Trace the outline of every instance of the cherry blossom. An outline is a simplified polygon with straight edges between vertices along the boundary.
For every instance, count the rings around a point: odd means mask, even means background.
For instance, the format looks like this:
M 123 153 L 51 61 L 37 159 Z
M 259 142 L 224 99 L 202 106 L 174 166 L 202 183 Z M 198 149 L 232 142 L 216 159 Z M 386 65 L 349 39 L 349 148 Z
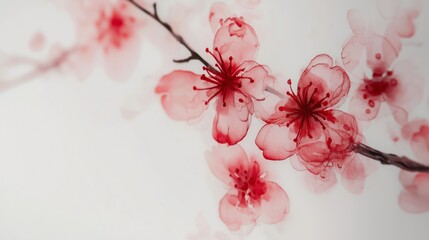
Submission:
M 429 173 L 414 173 L 403 171 L 400 172 L 400 180 L 404 188 L 399 197 L 399 203 L 402 209 L 408 212 L 417 213 L 425 212 L 429 211 Z M 415 120 L 402 127 L 402 133 L 405 139 L 409 141 L 412 149 L 419 162 L 424 164 L 429 165 L 429 122 L 425 120 Z
M 231 146 L 219 145 L 207 154 L 208 165 L 211 171 L 218 179 L 228 185 L 229 189 L 220 202 L 219 209 L 220 219 L 227 225 L 230 230 L 238 230 L 243 226 L 252 226 L 258 221 L 269 224 L 273 224 L 278 223 L 284 219 L 289 210 L 289 200 L 285 191 L 276 183 L 268 180 L 270 175 L 262 169 L 258 160 L 253 157 L 249 159 L 243 149 L 238 145 Z
M 373 119 L 378 115 L 382 102 L 386 102 L 390 108 L 397 122 L 403 124 L 407 121 L 408 115 L 407 111 L 411 111 L 416 104 L 420 99 L 422 78 L 417 72 L 411 61 L 397 61 L 401 46 L 400 37 L 411 37 L 414 33 L 412 22 L 413 18 L 393 18 L 392 23 L 387 29 L 385 36 L 379 35 L 370 30 L 360 13 L 356 11 L 350 11 L 348 15 L 348 21 L 354 33 L 345 44 L 342 51 L 342 56 L 343 62 L 347 70 L 353 73 L 360 80 L 360 84 L 350 104 L 350 111 L 360 120 L 369 120 Z M 363 55 L 366 66 L 362 67 L 361 61 Z M 400 19 L 408 22 L 399 25 Z
M 130 75 L 138 62 L 140 41 L 139 28 L 143 25 L 137 18 L 133 7 L 128 4 L 126 0 L 96 0 L 92 1 L 82 0 L 73 1 L 70 9 L 76 24 L 78 43 L 81 53 L 75 60 L 74 66 L 79 75 L 86 76 L 90 71 L 98 54 L 102 57 L 105 71 L 111 79 L 122 81 L 127 79 Z
M 251 115 L 258 112 L 258 101 L 263 101 L 265 96 L 264 90 L 267 84 L 273 80 L 267 67 L 259 64 L 253 60 L 259 47 L 258 39 L 252 27 L 239 18 L 228 18 L 216 33 L 212 51 L 207 48 L 206 51 L 215 61 L 214 67 L 208 66 L 203 67 L 204 74 L 197 74 L 190 71 L 176 70 L 162 77 L 155 91 L 161 95 L 161 102 L 168 115 L 175 120 L 188 120 L 197 118 L 207 109 L 210 102 L 214 102 L 216 113 L 213 124 L 212 135 L 217 142 L 232 145 L 242 140 L 247 133 L 251 120 Z
M 296 153 L 300 162 L 294 162 L 294 166 L 299 169 L 303 166 L 312 174 L 320 176 L 325 183 L 332 186 L 337 179 L 331 172 L 334 168 L 342 175 L 345 186 L 351 191 L 357 193 L 362 192 L 365 175 L 365 167 L 352 151 L 355 142 L 360 142 L 360 137 L 355 118 L 351 115 L 334 108 L 340 106 L 350 88 L 350 82 L 348 76 L 342 68 L 333 65 L 333 59 L 325 53 L 315 57 L 301 75 L 296 93 L 292 88 L 292 80 L 287 80 L 290 90 L 286 92 L 287 98 L 280 101 L 277 105 L 273 114 L 259 132 L 255 143 L 263 152 L 264 157 L 270 160 L 282 160 L 288 158 Z
M 341 111 L 333 109 L 339 105 L 346 95 L 350 87 L 349 78 L 343 69 L 337 66 L 333 66 L 333 59 L 329 56 L 325 54 L 321 54 L 312 59 L 307 67 L 303 72 L 298 83 L 298 87 L 296 93 L 292 88 L 292 80 L 287 80 L 290 90 L 286 92 L 287 97 L 283 99 L 276 105 L 274 113 L 266 120 L 266 124 L 259 132 L 256 141 L 256 143 L 263 152 L 265 158 L 272 160 L 282 160 L 287 158 L 296 153 L 297 147 L 309 141 L 314 141 L 319 139 L 325 134 L 327 139 L 330 137 L 348 138 L 346 135 L 337 133 L 337 129 L 346 132 L 356 132 L 355 126 L 350 121 L 353 117 Z

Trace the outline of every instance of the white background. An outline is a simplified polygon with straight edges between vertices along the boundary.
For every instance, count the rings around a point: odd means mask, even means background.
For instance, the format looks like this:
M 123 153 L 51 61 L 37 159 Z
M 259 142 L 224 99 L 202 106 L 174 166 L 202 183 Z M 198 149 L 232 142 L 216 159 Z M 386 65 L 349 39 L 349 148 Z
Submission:
M 116 83 L 106 77 L 102 69 L 96 69 L 88 79 L 80 82 L 66 72 L 53 71 L 18 87 L 0 93 L 0 240 L 50 239 L 185 239 L 198 235 L 202 239 L 215 239 L 222 234 L 233 239 L 242 238 L 240 234 L 230 233 L 217 215 L 218 202 L 227 190 L 209 171 L 204 156 L 214 144 L 210 131 L 212 114 L 208 113 L 199 123 L 188 124 L 171 120 L 164 112 L 153 90 L 160 76 L 176 68 L 198 69 L 196 64 L 172 65 L 171 58 L 187 56 L 181 45 L 172 45 L 176 52 L 170 56 L 159 50 L 158 45 L 145 40 L 142 45 L 140 66 L 128 82 Z M 303 182 L 303 174 L 293 169 L 288 161 L 266 163 L 272 173 L 271 177 L 287 191 L 291 202 L 290 213 L 285 221 L 273 226 L 258 224 L 247 239 L 429 239 L 429 213 L 417 215 L 406 213 L 399 208 L 398 198 L 401 188 L 398 178 L 399 169 L 388 166 L 378 166 L 367 179 L 367 184 L 363 194 L 354 195 L 346 191 L 339 182 L 331 191 L 321 194 L 312 193 Z M 319 1 L 285 1 L 264 0 L 256 10 L 260 16 L 251 21 L 259 35 L 261 47 L 257 61 L 269 65 L 276 75 L 297 80 L 301 71 L 315 54 L 328 53 L 339 61 L 341 46 L 351 33 L 346 20 L 347 10 L 355 8 L 377 16 L 376 3 L 370 0 L 351 3 L 339 0 Z M 74 27 L 70 17 L 60 4 L 45 0 L 0 0 L 0 52 L 46 59 L 46 53 L 33 54 L 29 49 L 28 42 L 34 32 L 40 31 L 44 33 L 49 44 L 60 43 L 71 46 L 74 40 Z M 207 18 L 211 1 L 173 1 L 161 0 L 159 4 L 159 11 L 167 20 L 172 6 L 180 2 L 187 8 L 198 2 L 199 9 L 178 25 L 192 45 L 202 53 L 205 47 L 211 47 L 212 35 Z M 429 9 L 426 5 L 418 19 L 416 37 L 406 41 L 402 57 L 412 59 L 418 65 L 423 76 L 429 76 L 428 60 L 429 54 Z M 391 139 L 398 127 L 387 117 L 366 128 L 364 133 L 370 145 L 381 150 L 413 157 L 405 142 L 393 143 Z M 253 141 L 262 123 L 255 120 L 243 145 L 249 153 L 260 155 Z M 426 83 L 424 99 L 412 116 L 428 118 L 428 88 Z M 124 118 L 122 108 L 131 104 L 142 111 L 132 119 Z M 169 37 L 162 29 L 160 37 Z M 9 76 L 0 72 L 2 80 Z M 236 4 L 233 10 L 242 10 Z

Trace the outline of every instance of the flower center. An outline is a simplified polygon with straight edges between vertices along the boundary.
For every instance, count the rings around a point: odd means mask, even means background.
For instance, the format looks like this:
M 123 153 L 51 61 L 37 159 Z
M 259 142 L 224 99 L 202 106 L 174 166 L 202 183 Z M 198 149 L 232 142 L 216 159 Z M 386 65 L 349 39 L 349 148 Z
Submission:
M 391 71 L 383 69 L 379 69 L 375 68 L 373 71 L 372 78 L 370 79 L 364 79 L 364 98 L 365 100 L 368 96 L 375 96 L 373 97 L 379 96 L 386 92 L 390 87 L 394 87 L 398 84 L 397 80 L 393 76 L 393 71 Z M 382 57 L 381 53 L 377 53 L 376 52 L 375 57 L 378 61 L 382 59 Z
M 126 9 L 126 5 L 122 4 L 118 6 L 115 6 L 111 13 L 107 15 L 105 11 L 100 12 L 100 16 L 96 22 L 96 24 L 98 31 L 98 41 L 103 42 L 107 44 L 106 51 L 110 44 L 117 48 L 119 48 L 124 40 L 128 39 L 132 34 L 130 26 L 135 22 L 135 18 L 131 16 L 127 16 L 125 13 Z
M 299 86 L 296 93 L 294 92 L 291 85 L 292 83 L 290 79 L 287 82 L 289 86 L 290 90 L 286 92 L 287 96 L 293 100 L 294 104 L 290 105 L 289 102 L 285 105 L 279 107 L 279 110 L 287 112 L 285 117 L 290 120 L 286 122 L 286 126 L 290 127 L 292 124 L 298 128 L 297 136 L 293 139 L 296 143 L 301 134 L 306 132 L 306 133 L 309 138 L 314 138 L 311 134 L 311 130 L 314 126 L 314 122 L 315 122 L 321 125 L 322 129 L 327 129 L 322 121 L 322 120 L 326 120 L 325 114 L 324 112 L 328 103 L 327 99 L 331 96 L 328 92 L 322 99 L 316 101 L 316 96 L 318 92 L 318 88 L 313 86 L 313 83 L 311 82 L 306 86 L 302 90 Z
M 203 70 L 207 72 L 201 75 L 200 79 L 210 85 L 206 87 L 201 87 L 193 86 L 193 91 L 207 91 L 209 98 L 205 102 L 206 105 L 214 98 L 218 95 L 222 97 L 223 107 L 227 107 L 227 102 L 225 99 L 228 94 L 233 93 L 239 94 L 242 96 L 238 98 L 239 102 L 243 103 L 245 98 L 250 97 L 247 93 L 242 90 L 242 81 L 245 80 L 249 81 L 250 83 L 254 83 L 254 79 L 250 77 L 243 76 L 246 68 L 241 68 L 234 63 L 232 55 L 230 56 L 226 62 L 218 48 L 214 48 L 214 52 L 210 52 L 207 47 L 206 52 L 209 53 L 216 61 L 215 68 L 203 66 Z
M 248 170 L 244 170 L 239 168 L 235 168 L 235 170 L 228 175 L 234 180 L 234 187 L 238 192 L 238 196 L 240 203 L 246 205 L 251 204 L 255 201 L 259 201 L 262 195 L 264 195 L 267 189 L 266 184 L 263 180 L 263 178 L 265 175 L 260 172 L 259 164 L 255 161 L 252 166 Z

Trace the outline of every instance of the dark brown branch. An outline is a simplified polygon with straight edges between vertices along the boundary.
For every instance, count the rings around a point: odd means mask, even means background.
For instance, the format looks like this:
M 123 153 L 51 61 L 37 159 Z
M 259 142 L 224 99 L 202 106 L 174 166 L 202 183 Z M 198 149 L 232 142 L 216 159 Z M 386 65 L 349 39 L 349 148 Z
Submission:
M 181 63 L 188 62 L 192 60 L 197 60 L 199 61 L 207 67 L 210 68 L 214 68 L 205 60 L 187 44 L 183 37 L 176 33 L 169 24 L 161 20 L 158 15 L 156 3 L 153 4 L 153 13 L 152 13 L 143 7 L 141 6 L 133 0 L 127 0 L 137 8 L 152 18 L 165 28 L 174 38 L 190 52 L 190 57 L 179 60 L 172 60 L 177 63 Z
M 375 160 L 381 162 L 382 164 L 395 166 L 407 171 L 416 172 L 429 172 L 429 167 L 414 161 L 404 156 L 396 156 L 398 155 L 384 153 L 361 143 L 357 143 L 354 147 L 354 152 Z

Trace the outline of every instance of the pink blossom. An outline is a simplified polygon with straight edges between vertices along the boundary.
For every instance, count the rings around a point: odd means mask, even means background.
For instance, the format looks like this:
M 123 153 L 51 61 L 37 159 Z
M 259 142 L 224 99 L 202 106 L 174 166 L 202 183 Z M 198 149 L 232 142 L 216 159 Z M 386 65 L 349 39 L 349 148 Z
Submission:
M 86 76 L 92 68 L 97 57 L 101 55 L 103 62 L 104 68 L 106 72 L 112 79 L 122 81 L 128 79 L 138 62 L 140 43 L 139 28 L 143 25 L 136 16 L 136 11 L 126 0 L 95 0 L 91 1 L 81 0 L 73 1 L 70 9 L 76 23 L 78 47 L 80 48 L 80 54 L 73 64 L 80 75 Z
M 297 152 L 297 148 L 305 143 L 323 138 L 326 140 L 330 138 L 339 138 L 338 142 L 343 141 L 351 145 L 354 139 L 351 137 L 357 130 L 352 116 L 334 108 L 339 106 L 348 92 L 350 85 L 349 78 L 343 69 L 337 66 L 333 66 L 333 61 L 330 56 L 323 54 L 315 57 L 309 64 L 302 74 L 298 83 L 298 87 L 296 93 L 292 88 L 292 84 L 291 79 L 287 81 L 291 91 L 287 91 L 287 97 L 279 102 L 275 108 L 275 112 L 266 120 L 266 124 L 259 132 L 256 141 L 256 143 L 263 152 L 265 158 L 272 160 L 282 160 L 291 156 Z
M 408 115 L 408 111 L 412 110 L 421 97 L 421 89 L 422 77 L 418 75 L 412 63 L 407 61 L 396 61 L 402 45 L 400 41 L 400 37 L 410 37 L 414 34 L 414 30 L 407 28 L 413 28 L 412 22 L 413 18 L 393 18 L 392 23 L 387 29 L 385 36 L 379 35 L 370 30 L 360 13 L 356 11 L 350 11 L 348 15 L 349 24 L 353 31 L 353 34 L 345 44 L 342 51 L 342 57 L 345 68 L 359 78 L 360 84 L 350 104 L 350 110 L 359 120 L 370 120 L 375 118 L 380 111 L 381 103 L 386 102 L 390 108 L 397 122 L 403 124 L 407 121 Z M 361 62 L 362 56 L 364 57 L 366 66 L 362 67 Z M 400 19 L 407 22 L 399 25 Z M 369 76 L 366 72 L 370 72 Z
M 408 212 L 417 213 L 425 212 L 429 211 L 429 173 L 414 173 L 403 171 L 400 172 L 400 180 L 404 188 L 400 194 L 399 201 L 401 208 Z M 429 165 L 429 122 L 425 120 L 416 120 L 409 123 L 402 128 L 402 133 L 405 139 L 409 141 L 414 154 L 419 162 L 424 164 Z
M 203 67 L 204 74 L 197 74 L 190 71 L 176 70 L 162 77 L 155 91 L 161 95 L 161 102 L 168 115 L 175 120 L 188 120 L 197 118 L 207 109 L 210 102 L 214 102 L 216 113 L 212 129 L 213 137 L 217 142 L 232 145 L 242 140 L 247 133 L 251 120 L 251 115 L 257 111 L 256 102 L 263 101 L 267 82 L 272 81 L 268 68 L 257 63 L 254 59 L 259 46 L 258 40 L 252 27 L 238 18 L 228 18 L 216 33 L 213 46 L 213 51 L 205 50 L 215 61 L 214 67 L 208 66 Z
M 238 145 L 231 146 L 219 145 L 207 154 L 207 158 L 210 170 L 218 179 L 228 185 L 229 189 L 220 202 L 219 209 L 220 219 L 232 230 L 238 230 L 243 226 L 247 225 L 252 226 L 258 221 L 269 224 L 273 224 L 278 223 L 284 219 L 289 210 L 289 200 L 287 194 L 278 184 L 268 180 L 270 175 L 262 169 L 256 158 L 252 157 L 249 159 L 243 149 Z
M 351 115 L 336 109 L 342 102 L 350 89 L 350 82 L 348 76 L 342 68 L 334 65 L 331 57 L 325 54 L 315 56 L 301 75 L 296 93 L 292 88 L 292 81 L 288 80 L 290 90 L 286 93 L 288 97 L 278 103 L 273 114 L 266 120 L 266 125 L 259 131 L 256 141 L 257 146 L 263 151 L 264 157 L 270 160 L 285 160 L 296 153 L 300 162 L 294 162 L 295 167 L 304 166 L 309 172 L 322 178 L 326 185 L 333 186 L 337 179 L 331 170 L 335 170 L 341 174 L 345 186 L 351 191 L 357 193 L 362 191 L 366 174 L 364 166 L 352 151 L 354 144 L 360 140 L 358 129 L 355 118 Z

